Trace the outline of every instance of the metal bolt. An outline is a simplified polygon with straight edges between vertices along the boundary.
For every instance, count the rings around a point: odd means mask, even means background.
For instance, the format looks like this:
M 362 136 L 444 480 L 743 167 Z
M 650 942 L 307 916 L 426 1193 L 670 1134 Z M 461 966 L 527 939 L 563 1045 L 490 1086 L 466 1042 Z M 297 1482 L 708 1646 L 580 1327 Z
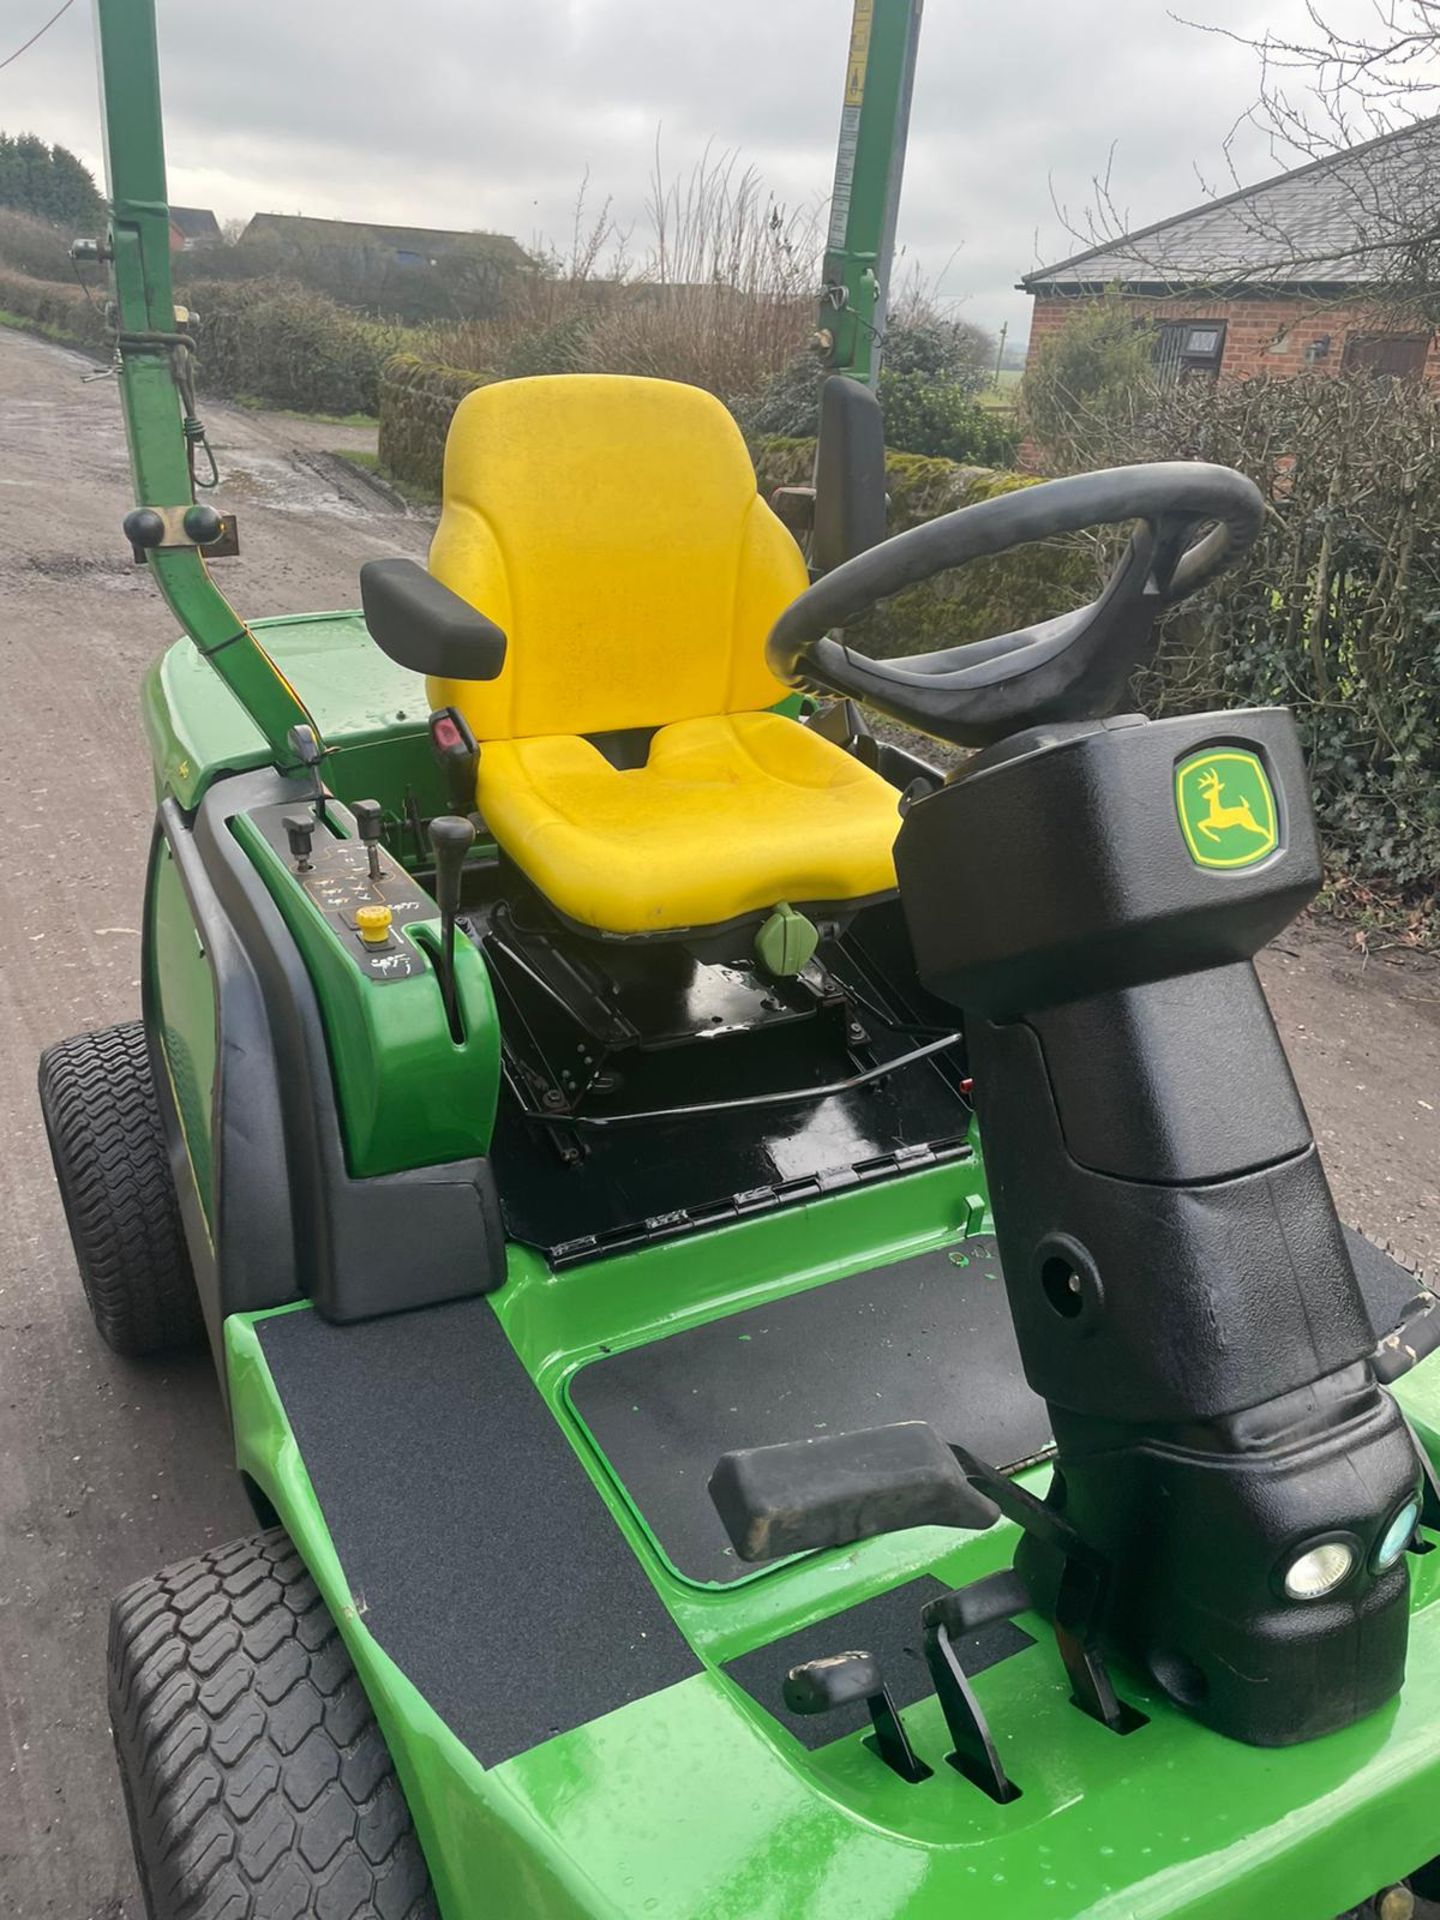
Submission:
M 562 1108 L 566 1105 L 566 1099 L 564 1093 L 558 1088 L 550 1087 L 542 1094 L 542 1104 L 549 1109 Z

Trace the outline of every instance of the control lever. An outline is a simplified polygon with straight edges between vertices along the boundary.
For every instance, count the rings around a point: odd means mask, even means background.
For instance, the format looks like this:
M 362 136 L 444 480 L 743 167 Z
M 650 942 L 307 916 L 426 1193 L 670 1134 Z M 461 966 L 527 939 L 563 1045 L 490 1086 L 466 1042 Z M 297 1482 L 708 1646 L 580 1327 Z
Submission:
M 311 853 L 316 823 L 313 815 L 307 811 L 284 815 L 283 823 L 289 846 L 298 874 L 312 871 Z
M 455 924 L 459 909 L 464 862 L 475 839 L 475 827 L 469 819 L 450 815 L 434 818 L 430 825 L 430 839 L 435 861 L 435 890 L 442 921 L 440 972 L 442 996 L 452 1036 L 460 1037 L 454 961 Z
M 914 1752 L 875 1655 L 859 1650 L 816 1659 L 790 1670 L 783 1686 L 784 1703 L 792 1713 L 809 1716 L 825 1713 L 863 1700 L 871 1717 L 875 1752 L 894 1773 L 913 1785 L 930 1777 L 930 1769 L 920 1762 Z
M 383 878 L 380 860 L 380 849 L 383 821 L 383 810 L 379 802 L 372 799 L 355 800 L 351 808 L 361 842 L 366 847 L 368 859 L 368 876 L 371 883 L 378 885 Z
M 326 797 L 319 770 L 324 751 L 314 729 L 308 725 L 298 724 L 289 729 L 287 740 L 291 750 L 308 773 L 312 784 L 312 794 L 317 816 L 323 822 L 326 818 Z

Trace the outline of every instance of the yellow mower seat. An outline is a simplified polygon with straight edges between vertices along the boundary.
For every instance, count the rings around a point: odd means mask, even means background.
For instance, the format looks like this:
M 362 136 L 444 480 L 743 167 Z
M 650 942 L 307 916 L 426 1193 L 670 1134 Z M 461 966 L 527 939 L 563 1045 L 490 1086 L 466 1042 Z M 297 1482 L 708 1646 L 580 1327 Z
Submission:
M 899 823 L 894 789 L 830 743 L 781 715 L 749 712 L 679 721 L 659 729 L 644 768 L 619 772 L 587 740 L 566 735 L 493 743 L 482 752 L 478 802 L 497 839 L 563 915 L 581 924 L 621 935 L 715 926 L 780 902 L 841 902 L 884 893 L 895 886 L 891 848 Z
M 446 444 L 443 511 L 430 556 L 431 572 L 508 632 L 505 670 L 492 682 L 430 681 L 432 704 L 460 709 L 481 745 L 477 804 L 502 847 L 563 916 L 595 931 L 624 936 L 719 926 L 786 901 L 845 904 L 892 890 L 898 795 L 891 786 L 827 740 L 767 710 L 791 691 L 769 673 L 763 647 L 770 625 L 809 582 L 799 548 L 756 491 L 754 471 L 736 424 L 713 396 L 675 382 L 576 374 L 497 383 L 471 393 L 457 409 Z M 645 764 L 619 770 L 603 752 L 604 735 L 638 733 Z

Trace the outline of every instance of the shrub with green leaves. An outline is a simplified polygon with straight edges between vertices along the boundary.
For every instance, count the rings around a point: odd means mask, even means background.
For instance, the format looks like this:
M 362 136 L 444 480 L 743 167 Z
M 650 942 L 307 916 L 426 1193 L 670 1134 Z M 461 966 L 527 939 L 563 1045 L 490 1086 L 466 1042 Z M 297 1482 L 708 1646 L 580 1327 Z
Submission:
M 1138 696 L 1151 714 L 1277 703 L 1294 710 L 1304 739 L 1326 852 L 1335 868 L 1366 879 L 1384 878 L 1433 898 L 1440 876 L 1440 445 L 1440 394 L 1420 383 L 1316 374 L 1220 383 L 1189 381 L 1150 394 L 1144 411 L 1092 421 L 1072 450 L 1074 469 L 1195 456 L 1234 467 L 1256 480 L 1268 509 L 1257 543 L 1238 565 L 1167 618 L 1156 663 L 1137 683 Z
M 887 330 L 877 390 L 883 412 L 887 446 L 898 451 L 983 466 L 1008 466 L 1012 461 L 1019 435 L 1009 414 L 980 408 L 972 398 L 984 383 L 993 346 L 979 329 L 924 314 L 912 320 L 894 320 Z M 741 411 L 742 424 L 752 442 L 768 436 L 801 437 L 815 433 L 824 368 L 809 351 L 793 358 Z
M 1019 439 L 1011 414 L 979 408 L 963 385 L 916 370 L 903 372 L 883 367 L 878 384 L 887 445 L 899 451 L 985 466 L 1010 466 Z
M 202 389 L 229 396 L 253 396 L 275 406 L 339 414 L 378 412 L 380 371 L 388 358 L 410 342 L 406 329 L 367 320 L 290 280 L 240 282 L 200 281 L 186 287 L 180 297 L 197 312 L 198 377 Z
M 1040 343 L 1025 373 L 1020 401 L 1021 423 L 1054 472 L 1076 471 L 1083 464 L 1082 449 L 1112 423 L 1122 427 L 1144 411 L 1155 388 L 1153 329 L 1141 322 L 1113 288 L 1101 300 L 1078 302 L 1075 312 L 1057 333 Z

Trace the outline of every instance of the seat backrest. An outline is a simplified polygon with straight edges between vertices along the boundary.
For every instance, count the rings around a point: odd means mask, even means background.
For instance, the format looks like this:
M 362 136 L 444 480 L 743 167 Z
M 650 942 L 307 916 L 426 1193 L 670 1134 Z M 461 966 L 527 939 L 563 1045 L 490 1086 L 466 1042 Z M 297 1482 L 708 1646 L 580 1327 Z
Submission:
M 502 627 L 510 638 L 506 666 L 493 683 L 430 681 L 431 703 L 458 707 L 479 739 L 593 733 L 770 706 L 791 691 L 771 675 L 764 661 L 764 639 L 777 616 L 809 583 L 803 558 L 791 536 L 757 493 L 754 470 L 739 430 L 722 404 L 703 390 L 668 381 L 603 375 L 564 375 L 500 382 L 471 392 L 456 410 L 445 448 L 443 513 L 430 552 L 430 571 Z

